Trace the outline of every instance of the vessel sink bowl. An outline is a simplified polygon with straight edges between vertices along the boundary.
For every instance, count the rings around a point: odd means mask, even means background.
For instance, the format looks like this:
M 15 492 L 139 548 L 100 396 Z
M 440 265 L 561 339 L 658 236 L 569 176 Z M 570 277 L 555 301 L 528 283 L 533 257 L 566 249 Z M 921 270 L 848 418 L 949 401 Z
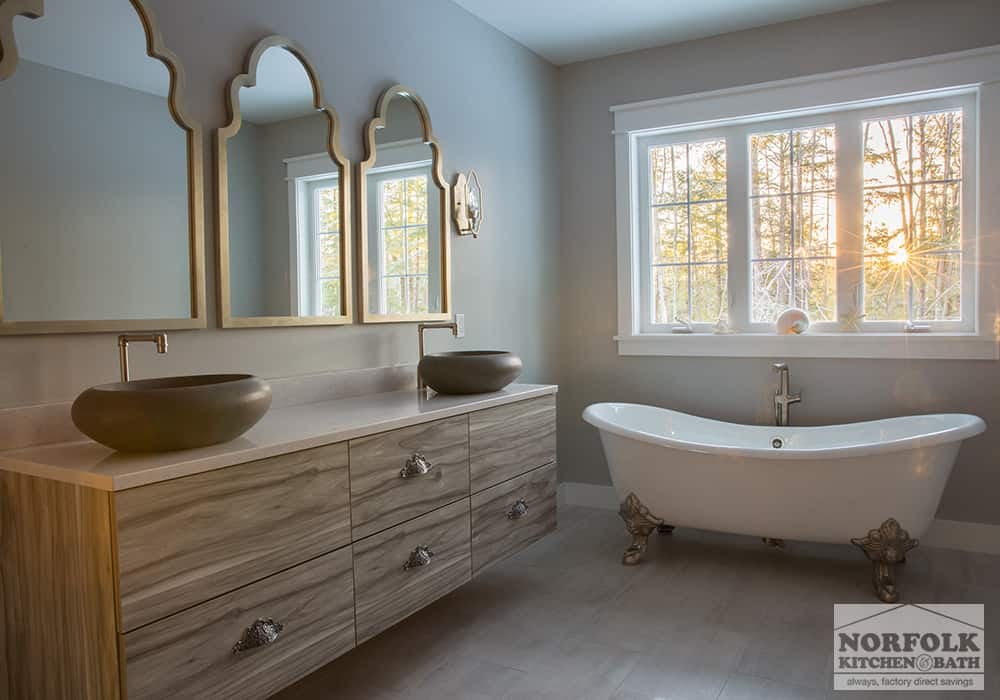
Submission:
M 127 452 L 161 452 L 195 448 L 226 442 L 241 436 L 261 419 L 271 405 L 271 389 L 266 382 L 248 374 L 218 374 L 159 378 L 101 385 L 86 390 L 72 403 L 72 419 L 78 429 L 93 440 L 117 450 Z
M 521 359 L 512 353 L 503 351 L 462 351 L 427 354 L 420 360 L 418 371 L 427 386 L 442 394 L 469 394 L 486 393 L 498 391 L 512 382 L 521 374 L 523 367 Z

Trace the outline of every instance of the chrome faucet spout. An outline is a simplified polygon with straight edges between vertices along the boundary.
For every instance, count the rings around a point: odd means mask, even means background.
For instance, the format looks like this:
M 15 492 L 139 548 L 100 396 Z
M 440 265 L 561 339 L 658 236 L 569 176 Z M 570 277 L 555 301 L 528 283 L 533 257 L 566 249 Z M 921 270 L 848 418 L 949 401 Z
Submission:
M 418 362 L 425 356 L 424 331 L 431 329 L 450 329 L 454 337 L 458 337 L 459 333 L 459 327 L 457 322 L 443 322 L 439 323 L 419 323 L 417 327 L 418 335 Z M 424 390 L 425 386 L 424 381 L 418 370 L 417 377 L 418 390 Z
M 128 348 L 131 343 L 136 342 L 147 342 L 155 344 L 157 354 L 166 354 L 168 350 L 168 341 L 166 333 L 149 333 L 147 334 L 124 334 L 118 336 L 118 344 L 120 365 L 121 381 L 126 382 L 130 381 L 130 374 Z
M 774 363 L 773 368 L 779 375 L 779 386 L 774 395 L 775 425 L 781 427 L 789 425 L 790 421 L 789 409 L 790 405 L 801 402 L 802 398 L 801 393 L 789 394 L 789 369 L 787 363 Z

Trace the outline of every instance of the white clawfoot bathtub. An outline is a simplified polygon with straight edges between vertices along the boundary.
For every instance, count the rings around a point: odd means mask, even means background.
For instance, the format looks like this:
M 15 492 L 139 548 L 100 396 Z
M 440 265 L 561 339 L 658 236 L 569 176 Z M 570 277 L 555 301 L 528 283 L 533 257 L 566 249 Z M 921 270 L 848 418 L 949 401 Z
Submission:
M 633 494 L 651 522 L 769 538 L 844 543 L 863 537 L 893 518 L 915 538 L 922 536 L 930 525 L 963 440 L 982 433 L 987 425 L 977 416 L 958 414 L 915 416 L 824 427 L 773 427 L 732 424 L 649 406 L 619 403 L 589 405 L 582 418 L 599 429 L 617 496 L 622 504 Z M 866 552 L 873 561 L 887 556 Z M 891 554 L 901 561 L 905 551 Z M 645 550 L 644 536 L 637 544 Z

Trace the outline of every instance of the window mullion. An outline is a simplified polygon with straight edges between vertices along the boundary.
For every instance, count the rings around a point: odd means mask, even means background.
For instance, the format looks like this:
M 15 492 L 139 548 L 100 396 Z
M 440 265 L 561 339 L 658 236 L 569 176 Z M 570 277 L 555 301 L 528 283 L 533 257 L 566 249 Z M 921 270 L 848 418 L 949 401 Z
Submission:
M 838 318 L 863 314 L 862 288 L 863 278 L 863 151 L 861 120 L 857 115 L 846 114 L 839 117 L 835 122 L 836 134 L 836 248 L 837 312 Z
M 751 267 L 749 202 L 749 143 L 746 128 L 734 128 L 727 133 L 726 140 L 727 174 L 728 286 L 730 325 L 734 330 L 748 330 L 750 323 L 750 277 Z

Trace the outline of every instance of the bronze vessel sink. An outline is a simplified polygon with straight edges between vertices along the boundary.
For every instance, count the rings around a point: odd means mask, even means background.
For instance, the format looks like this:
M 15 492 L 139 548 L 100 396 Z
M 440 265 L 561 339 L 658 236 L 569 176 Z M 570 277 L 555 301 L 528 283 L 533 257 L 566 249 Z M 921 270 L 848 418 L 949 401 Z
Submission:
M 159 378 L 107 384 L 93 387 L 81 393 L 72 406 L 72 419 L 79 430 L 92 439 L 116 450 L 128 452 L 160 452 L 196 448 L 230 441 L 243 434 L 261 419 L 271 405 L 271 389 L 266 382 L 248 374 L 219 374 Z
M 498 391 L 512 382 L 521 374 L 523 367 L 521 359 L 512 353 L 504 351 L 463 351 L 427 354 L 420 360 L 418 371 L 427 386 L 442 394 L 467 394 L 486 393 Z

